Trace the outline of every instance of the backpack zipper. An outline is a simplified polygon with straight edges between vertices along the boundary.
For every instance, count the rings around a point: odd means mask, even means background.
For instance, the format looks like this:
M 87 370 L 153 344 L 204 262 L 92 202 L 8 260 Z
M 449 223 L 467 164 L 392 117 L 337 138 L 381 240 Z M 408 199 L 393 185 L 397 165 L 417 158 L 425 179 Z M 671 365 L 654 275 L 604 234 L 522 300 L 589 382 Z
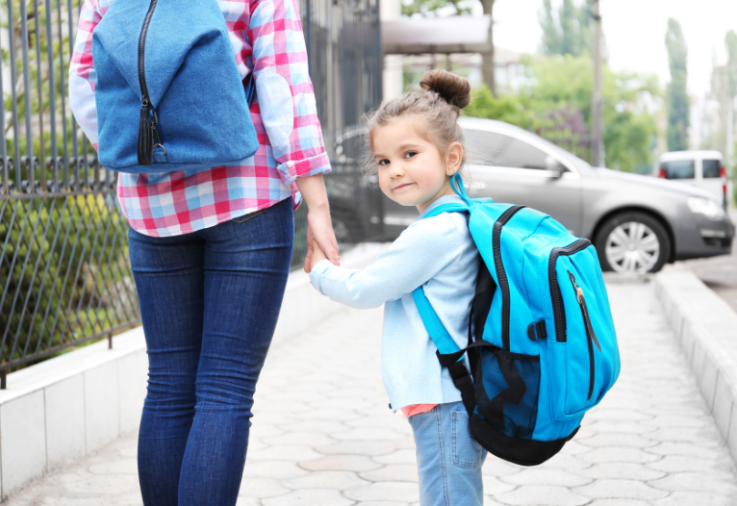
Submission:
M 504 350 L 510 351 L 509 332 L 510 310 L 510 297 L 508 281 L 503 266 L 501 254 L 500 236 L 502 231 L 502 227 L 520 210 L 526 206 L 512 206 L 502 213 L 502 214 L 495 223 L 492 238 L 492 245 L 495 267 L 500 289 L 502 293 L 502 338 Z
M 577 300 L 580 306 L 585 325 L 590 363 L 590 380 L 587 400 L 590 400 L 593 390 L 595 379 L 595 362 L 593 345 L 595 344 L 598 350 L 601 352 L 601 348 L 592 326 L 587 308 L 583 291 L 577 284 L 575 277 L 572 272 L 568 271 L 569 278 L 576 293 Z
M 144 58 L 146 37 L 150 22 L 158 0 L 151 0 L 151 4 L 144 20 L 139 40 L 138 59 L 139 80 L 142 96 L 142 107 L 140 113 L 139 131 L 137 148 L 138 160 L 139 165 L 151 165 L 153 161 L 153 154 L 155 147 L 163 147 L 155 126 L 158 120 L 154 109 L 154 122 L 149 119 L 149 111 L 153 109 L 149 98 L 145 75 L 145 65 Z M 154 134 L 159 141 L 157 144 L 154 144 Z
M 554 248 L 551 252 L 549 262 L 549 284 L 554 314 L 556 342 L 566 342 L 566 331 L 565 310 L 562 295 L 557 280 L 557 276 L 555 266 L 557 259 L 560 255 L 568 256 L 581 251 L 591 245 L 590 241 L 584 238 L 578 240 L 567 246 Z

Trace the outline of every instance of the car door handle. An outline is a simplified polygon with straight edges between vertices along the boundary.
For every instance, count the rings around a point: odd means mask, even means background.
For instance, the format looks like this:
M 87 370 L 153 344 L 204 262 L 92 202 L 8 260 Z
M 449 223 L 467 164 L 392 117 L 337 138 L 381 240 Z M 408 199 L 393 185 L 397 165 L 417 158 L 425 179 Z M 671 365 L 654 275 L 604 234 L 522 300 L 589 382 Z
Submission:
M 467 188 L 469 190 L 483 190 L 487 188 L 487 184 L 484 182 L 473 181 L 475 182 L 470 183 Z

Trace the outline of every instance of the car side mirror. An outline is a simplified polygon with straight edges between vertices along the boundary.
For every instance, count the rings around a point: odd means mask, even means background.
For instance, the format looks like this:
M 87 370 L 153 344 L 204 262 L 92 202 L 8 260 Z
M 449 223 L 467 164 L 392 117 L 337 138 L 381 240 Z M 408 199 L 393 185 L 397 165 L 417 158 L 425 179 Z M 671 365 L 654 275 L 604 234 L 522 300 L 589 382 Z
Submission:
M 545 160 L 545 164 L 546 170 L 550 172 L 553 179 L 560 179 L 567 170 L 563 164 L 558 160 L 552 156 L 548 155 Z

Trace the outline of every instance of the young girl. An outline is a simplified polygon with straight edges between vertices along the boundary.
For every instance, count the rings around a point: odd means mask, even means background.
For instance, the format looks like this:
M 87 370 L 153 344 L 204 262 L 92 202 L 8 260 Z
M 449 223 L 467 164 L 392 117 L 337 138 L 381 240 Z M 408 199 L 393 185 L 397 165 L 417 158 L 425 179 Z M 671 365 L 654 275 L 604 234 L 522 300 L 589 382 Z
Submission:
M 481 506 L 483 501 L 481 468 L 487 453 L 470 435 L 466 410 L 447 370 L 442 369 L 435 353 L 437 349 L 426 331 L 412 296 L 412 291 L 421 286 L 440 319 L 460 348 L 466 347 L 470 305 L 473 299 L 478 266 L 478 252 L 470 235 L 465 214 L 451 212 L 415 221 L 374 264 L 360 272 L 332 265 L 315 244 L 311 262 L 311 282 L 318 291 L 334 300 L 356 308 L 372 308 L 385 304 L 382 346 L 382 369 L 384 383 L 394 410 L 402 410 L 411 425 L 416 442 L 421 506 Z M 441 70 L 425 72 L 421 85 L 427 92 L 413 92 L 383 103 L 368 123 L 370 146 L 377 167 L 380 188 L 390 198 L 403 205 L 417 207 L 422 217 L 441 204 L 461 201 L 451 188 L 450 179 L 464 164 L 463 132 L 457 122 L 460 112 L 471 100 L 468 80 Z

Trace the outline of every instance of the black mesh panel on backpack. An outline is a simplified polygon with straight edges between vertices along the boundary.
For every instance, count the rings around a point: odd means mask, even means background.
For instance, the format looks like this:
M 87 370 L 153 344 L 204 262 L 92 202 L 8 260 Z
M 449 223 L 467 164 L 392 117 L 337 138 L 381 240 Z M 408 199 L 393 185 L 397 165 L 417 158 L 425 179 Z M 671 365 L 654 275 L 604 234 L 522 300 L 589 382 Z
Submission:
M 475 413 L 508 437 L 531 439 L 534 431 L 537 415 L 537 405 L 540 377 L 539 357 L 510 353 L 499 348 L 479 348 L 479 361 L 474 373 L 476 405 Z

